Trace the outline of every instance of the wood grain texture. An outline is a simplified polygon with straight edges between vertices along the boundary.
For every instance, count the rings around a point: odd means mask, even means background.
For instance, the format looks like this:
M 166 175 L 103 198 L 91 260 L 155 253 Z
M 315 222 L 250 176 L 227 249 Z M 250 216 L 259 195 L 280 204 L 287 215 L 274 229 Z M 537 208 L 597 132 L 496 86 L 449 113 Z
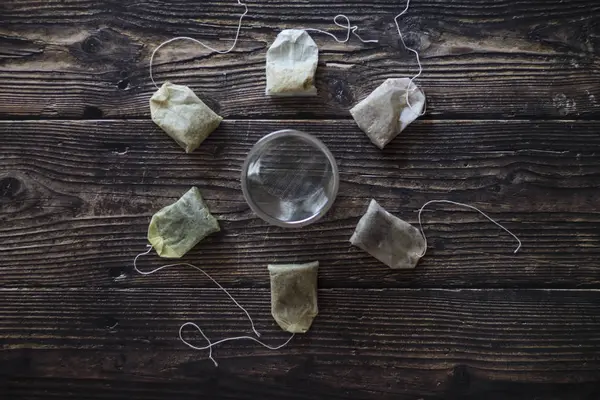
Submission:
M 3 287 L 58 286 L 134 286 L 211 287 L 202 275 L 182 269 L 167 271 L 156 280 L 129 276 L 133 257 L 145 248 L 147 227 L 151 215 L 183 194 L 192 184 L 199 187 L 223 229 L 192 250 L 184 260 L 206 267 L 220 283 L 241 287 L 268 287 L 264 269 L 267 263 L 321 261 L 320 287 L 517 287 L 598 288 L 600 181 L 600 122 L 454 121 L 418 121 L 383 151 L 378 150 L 351 121 L 225 121 L 194 154 L 186 154 L 151 121 L 29 122 L 0 122 L 2 145 L 0 149 L 0 235 L 0 268 Z M 319 136 L 329 147 L 338 161 L 342 181 L 336 205 L 323 221 L 299 231 L 272 227 L 255 217 L 243 199 L 239 181 L 241 165 L 252 145 L 266 133 L 291 126 Z M 519 236 L 525 245 L 519 255 L 513 255 L 514 240 L 478 214 L 455 207 L 436 206 L 423 214 L 430 250 L 414 271 L 393 271 L 347 242 L 372 197 L 388 210 L 415 225 L 418 208 L 430 199 L 447 199 L 477 205 Z M 158 266 L 164 261 L 155 256 L 142 259 L 145 269 Z
M 177 35 L 193 36 L 223 49 L 231 44 L 242 8 L 232 0 L 4 0 L 0 2 L 0 396 L 1 400 L 138 399 L 175 400 L 199 399 L 530 400 L 597 400 L 600 396 L 600 2 L 593 0 L 417 0 L 400 22 L 409 45 L 419 50 L 425 71 L 419 81 L 428 96 L 428 113 L 382 151 L 373 146 L 351 119 L 348 110 L 387 78 L 413 75 L 417 69 L 413 55 L 403 49 L 392 21 L 405 3 L 391 0 L 248 0 L 249 13 L 234 53 L 217 56 L 183 41 L 167 47 L 156 56 L 156 80 L 186 84 L 226 120 L 194 154 L 186 154 L 149 120 L 148 100 L 155 89 L 147 74 L 150 54 L 159 43 Z M 194 184 L 200 188 L 223 229 L 192 250 L 183 260 L 201 266 L 228 289 L 248 309 L 265 341 L 274 345 L 288 339 L 271 318 L 267 264 L 319 260 L 319 314 L 309 334 L 296 336 L 287 348 L 272 352 L 249 342 L 230 342 L 214 350 L 220 366 L 215 369 L 206 351 L 192 351 L 177 339 L 178 328 L 186 321 L 197 321 L 211 339 L 250 334 L 250 324 L 241 311 L 197 271 L 176 267 L 145 277 L 132 270 L 133 257 L 145 249 L 147 228 L 151 214 L 178 198 Z M 340 165 L 341 187 L 336 204 L 322 221 L 299 231 L 268 226 L 253 214 L 242 197 L 239 179 L 243 160 L 254 143 L 266 133 L 291 127 L 315 134 L 329 146 Z M 515 240 L 477 214 L 454 206 L 435 206 L 423 214 L 430 250 L 414 271 L 393 271 L 347 242 L 371 198 L 410 223 L 416 224 L 416 210 L 429 199 L 448 199 L 478 206 L 520 237 L 524 248 L 514 256 Z M 380 40 L 378 44 L 338 43 L 318 33 L 313 35 L 321 50 L 316 79 L 319 95 L 309 99 L 270 99 L 264 96 L 265 51 L 281 29 L 295 27 L 330 29 L 333 15 L 348 14 L 365 38 Z M 165 263 L 155 255 L 142 258 L 139 267 L 147 270 Z M 185 337 L 197 345 L 205 344 L 198 334 L 186 330 Z
M 108 290 L 0 290 L 0 335 L 3 350 L 0 354 L 0 390 L 17 398 L 112 398 L 193 398 L 202 394 L 217 398 L 241 399 L 282 397 L 297 399 L 321 398 L 408 399 L 418 398 L 517 399 L 545 398 L 593 399 L 600 395 L 600 295 L 599 291 L 493 290 L 319 290 L 320 313 L 308 334 L 295 337 L 288 347 L 272 353 L 247 342 L 232 342 L 214 350 L 220 368 L 215 368 L 204 351 L 189 351 L 177 338 L 178 326 L 190 319 L 200 324 L 211 339 L 250 332 L 247 319 L 219 290 L 164 289 Z M 268 290 L 242 289 L 231 292 L 252 314 L 265 341 L 276 344 L 287 338 L 270 317 Z M 202 343 L 192 332 L 185 332 L 186 339 Z
M 596 0 L 580 0 L 571 2 L 534 0 L 493 2 L 481 0 L 444 1 L 424 0 L 413 3 L 409 13 L 401 21 L 409 44 L 420 51 L 425 70 L 420 82 L 428 96 L 428 115 L 438 118 L 574 117 L 593 118 L 600 116 L 600 17 L 600 6 Z M 161 50 L 156 61 L 156 76 L 159 81 L 170 80 L 189 85 L 216 111 L 228 118 L 350 118 L 348 110 L 387 78 L 416 74 L 415 56 L 403 49 L 392 19 L 404 5 L 389 1 L 372 1 L 368 8 L 358 1 L 298 1 L 290 2 L 265 0 L 251 3 L 239 45 L 233 53 L 221 56 L 212 55 L 190 43 L 180 42 Z M 207 40 L 214 46 L 226 47 L 234 35 L 241 8 L 232 1 L 174 1 L 128 2 L 109 0 L 90 1 L 84 0 L 60 1 L 8 0 L 0 4 L 0 119 L 27 118 L 148 118 L 148 100 L 155 89 L 149 79 L 148 64 L 151 52 L 161 42 L 174 36 L 189 35 Z M 264 66 L 266 50 L 280 29 L 293 27 L 332 28 L 331 18 L 339 12 L 349 15 L 365 37 L 379 39 L 379 44 L 362 45 L 355 38 L 347 45 L 337 43 L 324 35 L 314 34 L 321 50 L 316 82 L 320 95 L 313 99 L 270 99 L 264 96 L 265 80 Z

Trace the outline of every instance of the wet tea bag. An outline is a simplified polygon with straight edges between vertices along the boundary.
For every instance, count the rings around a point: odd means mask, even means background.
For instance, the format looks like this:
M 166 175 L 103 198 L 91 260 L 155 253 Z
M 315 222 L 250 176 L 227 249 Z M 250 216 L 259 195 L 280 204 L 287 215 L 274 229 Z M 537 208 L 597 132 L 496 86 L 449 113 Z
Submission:
M 210 213 L 198 189 L 194 186 L 178 200 L 174 203 L 165 207 L 153 215 L 148 230 L 148 240 L 159 256 L 167 258 L 180 258 L 207 236 L 220 230 L 218 222 Z
M 307 332 L 318 313 L 317 300 L 317 274 L 319 263 L 314 262 L 305 264 L 273 265 L 268 266 L 271 285 L 271 307 L 273 318 L 283 330 L 293 333 L 303 333 Z
M 426 248 L 426 241 L 417 228 L 406 222 L 390 214 L 374 200 L 372 200 L 366 213 L 360 220 L 350 241 L 354 245 L 359 247 L 393 269 L 411 269 L 415 267 L 419 260 L 424 255 Z
M 189 87 L 165 82 L 150 99 L 150 107 L 152 120 L 172 138 L 188 153 L 194 151 L 220 124 L 223 118 L 218 115 L 199 99 Z
M 349 111 L 358 125 L 367 135 L 375 145 L 382 149 L 399 134 L 422 113 L 425 103 L 425 94 L 408 78 L 390 78 L 378 87 L 367 97 Z
M 275 41 L 267 51 L 266 60 L 266 94 L 272 96 L 299 96 L 316 95 L 317 91 L 314 85 L 314 77 L 318 61 L 318 48 L 316 44 L 305 30 L 297 29 L 288 29 L 280 32 Z

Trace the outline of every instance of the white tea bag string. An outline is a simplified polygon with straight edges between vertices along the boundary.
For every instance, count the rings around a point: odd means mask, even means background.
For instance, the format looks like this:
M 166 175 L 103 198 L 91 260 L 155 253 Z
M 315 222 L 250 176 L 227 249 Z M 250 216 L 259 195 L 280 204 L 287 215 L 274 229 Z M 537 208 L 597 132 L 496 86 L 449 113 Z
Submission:
M 234 337 L 222 339 L 216 342 L 211 342 L 198 325 L 192 322 L 186 322 L 179 328 L 179 337 L 181 341 L 189 347 L 198 350 L 209 350 L 209 357 L 217 367 L 218 364 L 212 355 L 212 347 L 225 342 L 239 340 L 251 340 L 270 350 L 277 350 L 287 345 L 293 338 L 294 334 L 285 342 L 281 345 L 277 346 L 271 346 L 251 336 L 246 336 Z M 261 337 L 261 335 L 256 329 L 253 320 L 247 310 L 242 306 L 238 302 L 226 289 L 207 273 L 199 267 L 189 263 L 176 263 L 161 266 L 149 271 L 142 271 L 138 269 L 137 264 L 139 257 L 149 254 L 153 248 L 151 245 L 147 245 L 148 250 L 137 255 L 134 259 L 133 265 L 135 271 L 142 275 L 150 275 L 170 267 L 181 266 L 186 266 L 197 270 L 213 282 L 217 286 L 233 301 L 236 306 L 244 312 L 251 324 L 252 330 L 257 337 Z M 192 326 L 197 329 L 208 343 L 208 345 L 203 347 L 198 347 L 191 344 L 182 337 L 182 331 L 187 326 Z
M 378 43 L 378 40 L 366 40 L 361 37 L 357 32 L 359 28 L 357 25 L 351 25 L 350 19 L 346 15 L 338 14 L 333 19 L 335 25 L 339 27 L 344 28 L 347 30 L 346 38 L 342 40 L 335 35 L 329 32 L 322 30 L 314 28 L 301 28 L 304 30 L 310 32 L 318 32 L 327 35 L 331 37 L 339 43 L 348 43 L 351 34 L 358 38 L 362 43 Z M 346 23 L 347 24 L 343 24 L 337 21 L 341 18 L 345 19 Z
M 416 90 L 416 88 L 411 90 L 410 88 L 413 84 L 414 80 L 421 76 L 423 69 L 420 59 L 420 55 L 416 50 L 412 48 L 407 46 L 399 25 L 398 19 L 402 16 L 408 12 L 410 4 L 410 0 L 407 0 L 406 7 L 402 12 L 395 16 L 394 21 L 397 28 L 398 33 L 402 43 L 405 49 L 415 54 L 417 63 L 419 68 L 418 73 L 411 78 L 408 87 L 406 94 L 406 98 L 407 104 L 412 111 L 413 109 L 409 99 L 409 92 Z M 423 111 L 418 115 L 420 116 L 424 115 L 426 111 L 426 103 Z
M 134 262 L 134 270 L 142 275 L 150 275 L 160 271 L 167 268 L 177 266 L 187 266 L 195 269 L 199 271 L 203 274 L 209 279 L 224 292 L 227 294 L 227 295 L 246 315 L 251 324 L 253 332 L 259 337 L 261 336 L 259 332 L 255 329 L 254 323 L 251 317 L 245 308 L 239 304 L 227 290 L 214 279 L 210 275 L 200 268 L 194 265 L 187 263 L 177 263 L 165 265 L 146 272 L 142 271 L 137 268 L 137 261 L 139 257 L 149 254 L 152 250 L 152 245 L 146 245 L 149 247 L 148 251 L 139 254 L 135 257 Z
M 521 249 L 522 243 L 520 239 L 514 234 L 509 230 L 494 220 L 484 212 L 480 210 L 476 207 L 466 204 L 452 201 L 448 200 L 432 200 L 427 202 L 419 209 L 418 216 L 418 220 L 421 234 L 425 241 L 425 248 L 423 252 L 420 257 L 424 256 L 427 250 L 427 239 L 425 234 L 423 228 L 421 217 L 422 212 L 428 205 L 433 204 L 450 204 L 468 208 L 472 210 L 476 211 L 482 215 L 486 218 L 491 222 L 505 231 L 509 234 L 518 242 L 518 246 L 514 251 L 515 254 Z
M 215 342 L 211 342 L 198 325 L 192 322 L 186 322 L 180 327 L 179 332 L 179 339 L 189 347 L 196 350 L 209 350 L 209 357 L 213 362 L 215 366 L 219 366 L 217 362 L 212 356 L 212 347 L 227 342 L 231 341 L 244 340 L 249 340 L 257 343 L 266 348 L 270 350 L 278 350 L 288 345 L 290 341 L 294 338 L 295 334 L 292 334 L 283 344 L 276 346 L 271 346 L 253 337 L 249 336 L 243 336 L 227 338 L 219 340 Z M 206 346 L 201 347 L 195 346 L 185 340 L 182 335 L 182 330 L 187 326 L 191 326 L 198 330 L 200 333 L 209 344 Z
M 239 0 L 237 0 L 237 4 L 243 6 L 245 10 L 240 16 L 238 24 L 236 33 L 233 44 L 226 50 L 219 50 L 212 47 L 199 40 L 189 37 L 183 36 L 170 39 L 163 42 L 157 47 L 153 51 L 150 59 L 149 72 L 150 77 L 153 84 L 158 90 L 158 86 L 155 81 L 153 77 L 153 63 L 155 55 L 162 47 L 175 41 L 182 40 L 188 40 L 200 45 L 207 49 L 220 54 L 226 54 L 230 52 L 234 49 L 237 44 L 239 37 L 244 17 L 248 14 L 248 9 L 247 4 L 243 3 Z

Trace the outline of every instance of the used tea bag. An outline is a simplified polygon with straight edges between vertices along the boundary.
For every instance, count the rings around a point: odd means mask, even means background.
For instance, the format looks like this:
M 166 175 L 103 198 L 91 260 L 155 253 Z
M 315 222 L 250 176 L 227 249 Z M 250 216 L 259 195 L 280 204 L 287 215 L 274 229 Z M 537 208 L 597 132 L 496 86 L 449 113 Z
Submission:
M 223 118 L 218 115 L 199 99 L 189 87 L 166 82 L 150 99 L 150 107 L 152 120 L 182 147 L 188 153 L 194 151 L 220 124 Z
M 307 332 L 318 313 L 317 300 L 317 274 L 319 263 L 314 262 L 305 264 L 275 265 L 268 265 L 270 275 L 271 289 L 271 308 L 274 319 L 283 330 L 293 333 L 303 333 Z
M 378 87 L 367 97 L 349 111 L 358 125 L 367 135 L 375 145 L 382 149 L 399 134 L 422 113 L 425 103 L 425 94 L 408 78 L 390 78 Z M 407 89 L 408 93 L 408 104 L 407 101 Z
M 318 61 L 318 48 L 316 44 L 305 30 L 295 29 L 288 29 L 280 32 L 275 41 L 267 51 L 266 60 L 266 94 L 272 96 L 283 96 L 316 95 L 317 91 L 314 85 L 314 77 Z
M 180 258 L 207 236 L 220 230 L 218 222 L 210 213 L 207 206 L 202 198 L 199 189 L 194 186 L 178 200 L 174 203 L 165 207 L 153 215 L 148 230 L 148 240 L 159 256 L 167 258 Z
M 360 220 L 350 241 L 354 245 L 359 247 L 393 269 L 413 269 L 426 250 L 426 242 L 419 230 L 408 223 L 392 215 L 382 208 L 375 200 L 372 200 L 366 213 Z

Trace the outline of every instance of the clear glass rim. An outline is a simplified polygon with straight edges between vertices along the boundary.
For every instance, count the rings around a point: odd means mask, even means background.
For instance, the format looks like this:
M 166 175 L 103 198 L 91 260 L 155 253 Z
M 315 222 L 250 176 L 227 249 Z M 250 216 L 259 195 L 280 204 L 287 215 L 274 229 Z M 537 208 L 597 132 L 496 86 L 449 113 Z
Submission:
M 337 197 L 339 186 L 339 173 L 337 164 L 333 155 L 324 143 L 313 135 L 294 129 L 284 129 L 267 134 L 256 142 L 248 154 L 242 167 L 241 180 L 241 184 L 244 198 L 254 213 L 256 213 L 260 218 L 269 223 L 276 226 L 288 228 L 300 228 L 311 224 L 322 218 L 331 208 Z M 249 193 L 247 185 L 247 174 L 250 161 L 256 153 L 260 151 L 264 146 L 273 141 L 283 137 L 296 137 L 305 140 L 313 145 L 325 155 L 328 161 L 331 166 L 333 178 L 333 188 L 332 195 L 318 213 L 306 219 L 295 221 L 282 221 L 267 214 L 254 202 Z

